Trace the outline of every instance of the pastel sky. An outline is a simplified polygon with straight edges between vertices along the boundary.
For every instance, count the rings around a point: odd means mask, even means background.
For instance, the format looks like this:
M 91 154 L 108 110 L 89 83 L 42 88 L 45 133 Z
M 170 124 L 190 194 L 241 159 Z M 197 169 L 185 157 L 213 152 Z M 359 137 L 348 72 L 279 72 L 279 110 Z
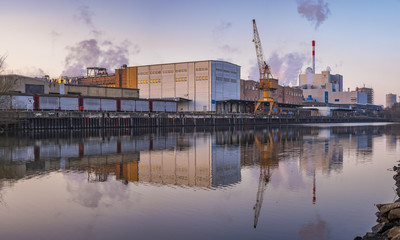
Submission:
M 252 18 L 256 21 L 267 63 L 271 66 L 274 76 L 279 78 L 281 83 L 296 85 L 299 73 L 311 65 L 311 41 L 316 39 L 316 72 L 325 71 L 329 65 L 332 74 L 342 74 L 344 78 L 344 89 L 365 86 L 375 88 L 375 104 L 385 104 L 385 94 L 390 92 L 400 94 L 399 78 L 400 74 L 400 0 L 279 0 L 217 0 L 190 1 L 186 0 L 152 0 L 132 1 L 116 0 L 112 1 L 94 0 L 2 0 L 0 11 L 0 54 L 7 54 L 5 72 L 34 76 L 49 75 L 54 78 L 65 74 L 72 75 L 82 73 L 86 67 L 95 65 L 110 68 L 109 72 L 125 63 L 129 66 L 203 60 L 225 60 L 241 66 L 241 79 L 258 79 L 253 34 Z

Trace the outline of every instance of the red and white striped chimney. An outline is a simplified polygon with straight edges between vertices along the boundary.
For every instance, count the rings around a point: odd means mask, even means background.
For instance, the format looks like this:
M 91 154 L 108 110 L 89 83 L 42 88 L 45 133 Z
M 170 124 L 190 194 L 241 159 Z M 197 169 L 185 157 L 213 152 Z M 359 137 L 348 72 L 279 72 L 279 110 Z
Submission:
M 313 40 L 312 43 L 312 66 L 313 72 L 315 75 L 315 40 Z

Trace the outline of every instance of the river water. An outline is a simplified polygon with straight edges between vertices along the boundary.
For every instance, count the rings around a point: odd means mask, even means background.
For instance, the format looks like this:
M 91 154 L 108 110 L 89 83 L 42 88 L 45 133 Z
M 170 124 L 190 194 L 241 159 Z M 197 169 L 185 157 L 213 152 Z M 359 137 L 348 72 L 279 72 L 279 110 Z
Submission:
M 266 128 L 194 128 L 117 130 L 107 131 L 11 133 L 0 136 L 0 239 L 227 239 L 352 239 L 358 235 L 364 235 L 375 223 L 376 203 L 393 202 L 396 196 L 392 168 L 400 159 L 400 125 L 380 124 L 335 124 L 271 126 Z

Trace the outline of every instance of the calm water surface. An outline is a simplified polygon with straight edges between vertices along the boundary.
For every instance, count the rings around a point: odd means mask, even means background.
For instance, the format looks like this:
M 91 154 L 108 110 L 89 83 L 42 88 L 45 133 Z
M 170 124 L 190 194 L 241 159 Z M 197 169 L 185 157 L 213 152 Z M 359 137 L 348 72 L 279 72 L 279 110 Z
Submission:
M 351 239 L 370 230 L 376 221 L 374 203 L 393 202 L 395 195 L 392 167 L 400 160 L 400 126 L 385 124 L 342 124 L 288 126 L 261 128 L 187 129 L 153 129 L 75 132 L 43 132 L 24 135 L 12 134 L 0 136 L 0 239 L 237 239 Z

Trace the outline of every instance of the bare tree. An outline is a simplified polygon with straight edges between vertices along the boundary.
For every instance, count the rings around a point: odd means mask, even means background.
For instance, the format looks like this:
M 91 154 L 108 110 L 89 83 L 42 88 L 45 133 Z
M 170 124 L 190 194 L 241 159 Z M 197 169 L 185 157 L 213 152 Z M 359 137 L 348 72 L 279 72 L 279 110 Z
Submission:
M 1 57 L 0 55 L 0 75 L 4 70 L 4 65 L 6 57 L 6 55 L 2 55 Z
M 6 55 L 0 55 L 0 109 L 8 108 L 9 102 L 10 100 L 8 96 L 6 96 L 12 89 L 14 84 L 13 81 L 11 81 L 7 80 L 4 76 L 1 76 L 1 73 L 3 73 L 5 66 L 5 61 L 7 57 Z

